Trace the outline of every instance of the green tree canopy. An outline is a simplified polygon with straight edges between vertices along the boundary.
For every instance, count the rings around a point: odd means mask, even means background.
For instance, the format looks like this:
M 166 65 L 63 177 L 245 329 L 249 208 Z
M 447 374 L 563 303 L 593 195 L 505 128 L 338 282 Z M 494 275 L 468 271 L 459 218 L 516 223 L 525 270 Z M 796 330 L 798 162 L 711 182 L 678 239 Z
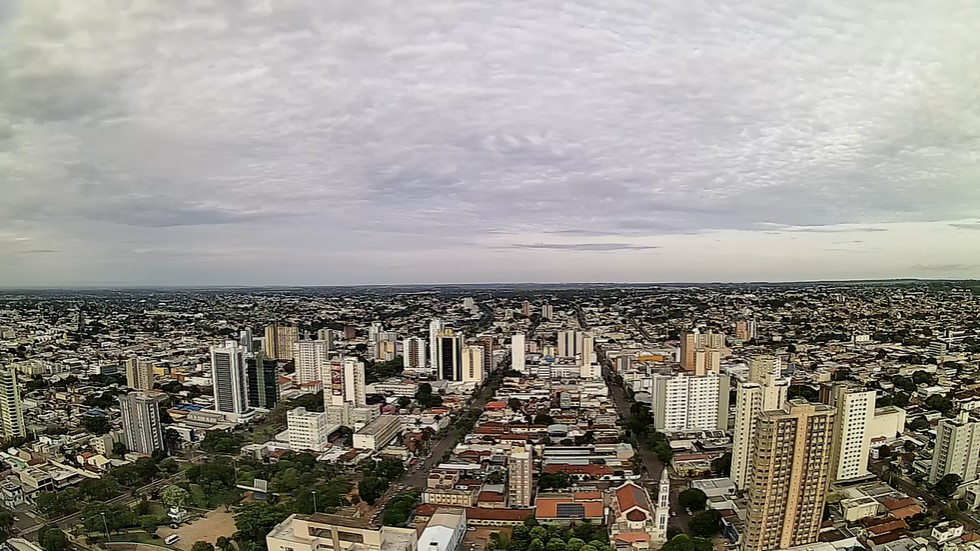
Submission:
M 704 509 L 707 501 L 707 497 L 705 493 L 698 489 L 692 488 L 681 492 L 678 497 L 678 501 L 681 506 L 692 511 L 700 511 Z

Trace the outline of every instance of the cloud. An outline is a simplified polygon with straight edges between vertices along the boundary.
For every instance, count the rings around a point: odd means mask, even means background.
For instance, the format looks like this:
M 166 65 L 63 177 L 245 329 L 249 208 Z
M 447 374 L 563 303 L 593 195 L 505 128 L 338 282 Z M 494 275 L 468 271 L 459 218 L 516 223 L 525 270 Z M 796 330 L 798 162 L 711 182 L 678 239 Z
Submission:
M 976 185 L 976 151 L 980 150 L 980 70 L 964 52 L 980 51 L 980 14 L 972 0 L 951 0 L 938 10 L 927 0 L 883 1 L 660 3 L 626 0 L 601 5 L 591 0 L 456 2 L 449 0 L 330 2 L 311 0 L 132 0 L 121 5 L 104 0 L 9 0 L 0 14 L 0 231 L 45 232 L 53 243 L 76 238 L 78 258 L 62 272 L 84 269 L 93 278 L 145 272 L 169 278 L 167 255 L 144 255 L 127 266 L 114 255 L 120 239 L 135 235 L 162 251 L 198 246 L 233 249 L 255 244 L 269 251 L 270 266 L 300 257 L 321 259 L 308 273 L 332 278 L 335 255 L 357 250 L 416 253 L 453 247 L 469 251 L 484 273 L 507 276 L 506 268 L 480 254 L 496 249 L 495 234 L 520 244 L 581 235 L 610 241 L 730 232 L 843 233 L 880 234 L 891 223 L 973 220 L 980 215 L 980 186 Z M 282 272 L 250 270 L 250 277 L 270 281 Z M 544 266 L 542 279 L 566 279 Z M 431 280 L 444 271 L 429 263 Z M 649 273 L 649 266 L 629 265 L 637 273 Z
M 952 272 L 975 271 L 980 269 L 980 264 L 948 263 L 950 264 L 917 264 L 911 267 L 915 271 L 945 272 L 947 273 Z
M 980 221 L 975 223 L 956 223 L 950 224 L 950 226 L 959 229 L 976 230 L 980 230 Z
M 61 252 L 53 249 L 28 249 L 24 250 L 13 251 L 11 254 L 24 255 L 47 254 L 55 254 Z
M 654 246 L 637 245 L 624 243 L 534 243 L 532 244 L 513 244 L 512 247 L 523 249 L 548 250 L 569 251 L 589 251 L 593 252 L 604 251 L 647 250 L 657 249 L 660 247 Z

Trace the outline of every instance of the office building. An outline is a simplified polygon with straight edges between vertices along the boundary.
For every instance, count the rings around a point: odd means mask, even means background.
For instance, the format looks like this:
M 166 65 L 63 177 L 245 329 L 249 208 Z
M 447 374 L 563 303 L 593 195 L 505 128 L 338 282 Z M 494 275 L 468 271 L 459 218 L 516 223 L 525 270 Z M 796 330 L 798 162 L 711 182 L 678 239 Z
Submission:
M 652 376 L 652 411 L 656 429 L 662 431 L 695 429 L 706 430 L 727 430 L 728 419 L 730 379 L 728 375 L 712 375 L 698 376 L 681 373 L 673 374 L 656 374 Z
M 961 412 L 956 419 L 940 419 L 936 429 L 937 433 L 930 472 L 928 480 L 930 484 L 934 484 L 947 475 L 954 474 L 960 476 L 963 482 L 969 482 L 977 479 L 978 461 L 980 457 L 980 423 L 970 419 L 968 412 Z
M 239 332 L 239 344 L 245 349 L 246 353 L 252 353 L 256 351 L 253 333 L 251 328 L 246 328 Z
M 156 451 L 164 449 L 164 440 L 163 429 L 159 413 L 159 406 L 156 400 L 141 392 L 132 392 L 118 397 L 123 431 L 123 441 L 129 451 L 142 454 L 151 455 Z
M 353 434 L 353 448 L 358 449 L 367 449 L 375 451 L 379 451 L 385 447 L 401 433 L 402 427 L 399 417 L 394 415 L 381 415 Z
M 696 328 L 694 331 L 685 333 L 681 335 L 679 363 L 684 370 L 691 372 L 695 371 L 696 351 L 699 341 L 699 334 Z
M 298 327 L 291 325 L 283 325 L 275 323 L 265 327 L 265 352 L 267 357 L 272 359 L 293 360 L 293 344 L 299 340 Z
M 427 367 L 427 345 L 424 339 L 417 337 L 410 337 L 403 341 L 402 346 L 403 368 L 417 370 Z
M 436 350 L 436 378 L 451 381 L 458 381 L 462 380 L 462 360 L 461 356 L 462 346 L 462 336 L 457 334 L 454 330 L 446 328 L 439 331 L 436 336 L 437 349 Z
M 327 421 L 327 413 L 311 412 L 302 407 L 297 407 L 287 413 L 287 426 L 289 447 L 293 451 L 304 451 L 323 452 L 329 445 L 330 426 Z
M 328 328 L 318 329 L 316 338 L 317 340 L 326 342 L 328 349 L 332 350 L 334 346 L 335 333 L 336 332 Z
M 245 371 L 245 365 L 244 350 L 237 341 L 227 341 L 224 346 L 212 346 L 210 350 L 212 367 L 212 379 L 214 402 L 214 409 L 220 412 L 236 415 L 244 413 L 248 409 L 247 386 Z
M 832 466 L 833 479 L 841 481 L 856 479 L 869 475 L 868 465 L 871 441 L 868 432 L 875 414 L 876 392 L 872 390 L 865 390 L 860 385 L 842 383 L 833 386 L 829 405 L 837 409 Z
M 426 551 L 418 549 L 418 534 L 415 528 L 405 528 L 374 525 L 368 519 L 318 513 L 311 515 L 291 515 L 275 527 L 266 537 L 267 549 L 271 551 L 322 551 L 326 549 L 337 551 Z
M 248 389 L 247 397 L 249 407 L 271 409 L 279 402 L 280 394 L 277 364 L 275 360 L 266 358 L 264 352 L 260 351 L 246 359 L 246 377 Z
M 514 333 L 511 337 L 511 369 L 523 373 L 527 372 L 525 352 L 525 335 L 522 333 Z
M 747 490 L 752 446 L 757 428 L 758 416 L 763 411 L 781 410 L 786 402 L 790 379 L 782 377 L 779 371 L 769 372 L 757 369 L 758 378 L 753 380 L 751 367 L 748 380 L 739 381 L 736 393 L 735 418 L 733 440 L 731 471 L 730 475 L 736 487 L 741 490 Z
M 136 357 L 125 360 L 125 370 L 127 386 L 132 389 L 145 391 L 152 390 L 154 381 L 153 372 L 153 364 L 139 361 Z
M 8 367 L 9 368 L 0 368 L 0 426 L 2 426 L 2 434 L 5 439 L 20 438 L 27 436 L 24 419 L 17 373 L 16 369 Z
M 462 368 L 461 366 L 462 375 L 461 382 L 481 384 L 485 378 L 484 361 L 484 347 L 477 345 L 468 345 L 463 348 L 461 357 L 462 361 Z
M 532 499 L 533 484 L 532 477 L 533 450 L 528 444 L 512 446 L 508 460 L 508 507 L 513 508 L 525 508 L 530 506 Z
M 438 319 L 434 319 L 430 321 L 429 328 L 429 350 L 428 359 L 438 379 L 438 369 L 437 365 L 438 351 L 438 335 L 445 327 L 443 321 Z
M 295 366 L 295 382 L 300 385 L 316 381 L 321 381 L 322 374 L 325 366 L 329 363 L 331 350 L 327 341 L 319 340 L 301 340 L 293 343 L 293 358 Z
M 743 551 L 773 551 L 811 543 L 818 541 L 827 491 L 831 479 L 832 445 L 836 411 L 830 406 L 795 400 L 787 403 L 782 410 L 759 413 L 750 466 L 746 530 L 743 540 Z

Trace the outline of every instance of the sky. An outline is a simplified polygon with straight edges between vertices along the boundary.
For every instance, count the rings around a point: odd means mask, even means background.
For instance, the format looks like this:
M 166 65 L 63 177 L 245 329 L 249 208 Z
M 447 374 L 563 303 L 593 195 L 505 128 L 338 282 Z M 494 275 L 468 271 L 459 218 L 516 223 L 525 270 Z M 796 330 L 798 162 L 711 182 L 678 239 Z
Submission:
M 366 284 L 501 282 L 647 282 L 980 277 L 980 5 L 974 0 L 687 0 L 89 0 L 0 0 L 0 286 Z

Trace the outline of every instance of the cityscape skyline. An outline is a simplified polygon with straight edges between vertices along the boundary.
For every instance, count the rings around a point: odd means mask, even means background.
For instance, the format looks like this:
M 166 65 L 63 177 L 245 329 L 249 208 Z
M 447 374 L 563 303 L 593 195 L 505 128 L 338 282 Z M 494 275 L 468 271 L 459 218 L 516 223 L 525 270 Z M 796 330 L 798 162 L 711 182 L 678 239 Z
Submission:
M 122 7 L 103 2 L 82 7 L 70 0 L 20 0 L 0 5 L 0 237 L 0 286 L 245 285 L 302 285 L 579 281 L 719 281 L 979 277 L 980 188 L 977 184 L 980 68 L 964 52 L 980 51 L 980 8 L 966 0 L 950 1 L 941 11 L 926 1 L 680 4 L 625 0 L 609 5 L 577 1 L 462 3 L 439 0 L 411 3 L 240 2 L 135 0 Z

